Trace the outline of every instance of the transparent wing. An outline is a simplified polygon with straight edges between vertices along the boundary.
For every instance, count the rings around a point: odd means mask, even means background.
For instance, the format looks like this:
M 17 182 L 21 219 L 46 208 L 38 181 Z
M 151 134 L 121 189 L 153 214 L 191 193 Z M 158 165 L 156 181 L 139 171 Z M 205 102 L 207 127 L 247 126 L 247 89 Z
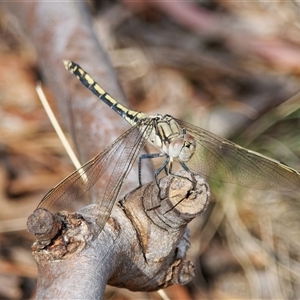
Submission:
M 110 177 L 103 197 L 97 202 L 101 215 L 97 217 L 100 232 L 101 231 L 110 215 L 112 209 L 116 201 L 120 190 L 126 177 L 130 171 L 135 160 L 140 150 L 144 145 L 152 128 L 152 124 L 143 127 L 143 131 L 140 131 L 137 126 L 132 127 L 122 135 L 111 145 L 81 167 L 72 173 L 47 193 L 38 206 L 38 208 L 44 208 L 52 212 L 60 210 L 66 207 L 87 192 L 100 178 L 108 168 L 112 168 L 112 172 Z
M 277 161 L 250 150 L 241 147 L 228 140 L 219 137 L 205 130 L 191 124 L 175 119 L 181 127 L 186 129 L 195 139 L 197 143 L 196 151 L 190 161 L 186 163 L 190 170 L 224 182 L 234 183 L 242 186 L 259 189 L 264 189 L 280 191 L 298 191 L 300 188 L 300 173 L 297 171 Z

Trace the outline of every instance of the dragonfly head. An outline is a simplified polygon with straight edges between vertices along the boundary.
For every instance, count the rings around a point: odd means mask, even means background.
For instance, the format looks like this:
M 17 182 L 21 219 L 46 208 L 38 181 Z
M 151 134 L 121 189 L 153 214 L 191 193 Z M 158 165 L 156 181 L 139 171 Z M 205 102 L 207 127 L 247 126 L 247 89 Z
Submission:
M 178 158 L 182 161 L 185 162 L 189 161 L 193 154 L 194 154 L 196 146 L 196 142 L 194 138 L 189 134 L 184 132 L 184 134 L 172 140 L 172 141 L 169 146 L 169 150 L 168 153 L 171 157 Z

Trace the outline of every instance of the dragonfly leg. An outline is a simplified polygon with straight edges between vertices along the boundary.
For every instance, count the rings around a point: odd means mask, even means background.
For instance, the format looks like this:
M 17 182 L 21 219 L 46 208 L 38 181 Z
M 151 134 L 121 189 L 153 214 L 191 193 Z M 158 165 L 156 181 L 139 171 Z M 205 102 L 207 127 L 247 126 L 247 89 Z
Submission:
M 182 166 L 184 170 L 190 173 L 192 173 L 189 169 L 184 162 L 180 161 L 180 165 Z
M 164 153 L 155 153 L 151 154 L 142 154 L 139 158 L 138 168 L 138 172 L 139 186 L 143 185 L 142 184 L 142 179 L 141 181 L 142 174 L 141 176 L 142 164 L 142 160 L 145 159 L 152 159 L 154 158 L 166 156 L 166 154 Z M 162 169 L 165 169 L 166 173 L 167 174 L 168 174 L 167 172 L 166 165 L 168 164 L 168 160 L 166 164 L 166 162 L 163 163 L 162 167 L 161 167 L 156 171 L 154 177 L 155 175 L 155 180 L 158 186 L 158 182 L 157 177 L 159 173 L 160 173 Z
M 184 162 L 177 160 L 185 171 L 190 173 L 193 174 L 193 172 L 191 172 Z M 170 165 L 167 171 L 166 170 L 167 174 L 168 175 L 171 174 L 169 175 L 179 176 L 174 174 L 173 175 L 172 168 L 172 162 L 171 160 Z M 165 167 L 167 166 L 164 163 Z
M 164 169 L 166 173 L 167 176 L 170 173 L 167 168 L 168 163 L 169 165 L 170 160 L 170 156 L 165 154 L 164 154 L 159 157 L 164 156 L 166 156 L 166 158 L 164 162 L 156 171 L 154 175 L 157 186 L 159 187 L 158 176 L 162 171 Z

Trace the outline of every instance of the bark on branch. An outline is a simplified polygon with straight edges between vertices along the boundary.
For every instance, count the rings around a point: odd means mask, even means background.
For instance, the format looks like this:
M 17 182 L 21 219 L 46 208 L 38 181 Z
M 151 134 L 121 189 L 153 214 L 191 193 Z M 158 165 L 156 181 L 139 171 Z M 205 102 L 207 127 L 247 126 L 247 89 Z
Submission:
M 153 291 L 174 284 L 184 284 L 190 281 L 194 275 L 194 268 L 191 262 L 185 260 L 185 254 L 189 246 L 187 224 L 198 215 L 204 212 L 208 204 L 210 192 L 207 183 L 199 176 L 194 176 L 182 170 L 176 177 L 171 175 L 161 179 L 159 185 L 161 190 L 160 194 L 156 183 L 150 183 L 139 188 L 132 192 L 123 199 L 114 210 L 103 231 L 95 238 L 94 234 L 92 210 L 94 205 L 88 206 L 76 213 L 61 212 L 53 216 L 43 210 L 38 210 L 28 219 L 28 226 L 36 236 L 37 240 L 33 246 L 33 252 L 39 268 L 38 289 L 37 298 L 76 298 L 80 299 L 95 298 L 99 299 L 103 294 L 106 283 L 132 290 Z M 43 222 L 43 226 L 47 223 L 48 229 L 41 230 L 41 220 L 52 220 Z

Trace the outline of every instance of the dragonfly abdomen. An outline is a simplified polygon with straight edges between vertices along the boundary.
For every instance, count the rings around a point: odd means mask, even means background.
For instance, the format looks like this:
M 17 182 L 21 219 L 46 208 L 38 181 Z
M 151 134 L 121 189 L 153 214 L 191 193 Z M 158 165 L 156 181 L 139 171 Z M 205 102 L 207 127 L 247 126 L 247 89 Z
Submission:
M 94 81 L 92 77 L 87 73 L 77 64 L 71 61 L 65 60 L 64 64 L 67 70 L 68 70 L 78 78 L 84 86 L 85 86 L 100 99 L 127 121 L 130 125 L 134 126 L 140 119 L 146 116 L 145 114 L 137 111 L 131 110 L 124 106 L 116 100 L 103 89 L 102 89 L 98 83 Z

